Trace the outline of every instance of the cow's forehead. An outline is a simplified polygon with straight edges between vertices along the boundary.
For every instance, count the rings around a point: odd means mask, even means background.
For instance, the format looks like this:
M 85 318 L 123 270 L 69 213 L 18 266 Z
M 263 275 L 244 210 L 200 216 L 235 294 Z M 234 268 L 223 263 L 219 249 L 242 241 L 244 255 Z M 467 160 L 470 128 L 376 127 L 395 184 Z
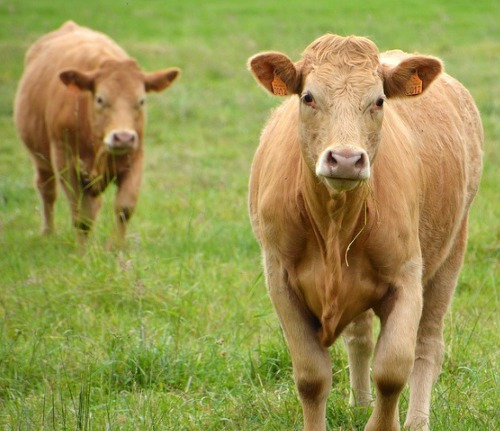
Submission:
M 99 67 L 99 72 L 102 74 L 107 74 L 114 73 L 118 71 L 122 71 L 126 73 L 140 73 L 140 69 L 136 61 L 131 59 L 121 60 L 116 60 L 110 59 L 101 63 Z
M 97 86 L 112 87 L 119 88 L 121 93 L 131 91 L 136 92 L 139 88 L 143 88 L 143 74 L 135 61 L 131 60 L 121 61 L 112 60 L 104 62 L 100 67 L 96 79 Z
M 340 94 L 348 95 L 352 98 L 364 98 L 367 93 L 378 92 L 382 84 L 379 75 L 379 69 L 380 63 L 378 50 L 374 43 L 365 38 L 352 36 L 348 37 L 342 37 L 328 34 L 319 38 L 306 48 L 303 55 L 302 71 L 304 82 L 314 83 L 314 87 L 320 87 L 332 97 L 336 97 Z

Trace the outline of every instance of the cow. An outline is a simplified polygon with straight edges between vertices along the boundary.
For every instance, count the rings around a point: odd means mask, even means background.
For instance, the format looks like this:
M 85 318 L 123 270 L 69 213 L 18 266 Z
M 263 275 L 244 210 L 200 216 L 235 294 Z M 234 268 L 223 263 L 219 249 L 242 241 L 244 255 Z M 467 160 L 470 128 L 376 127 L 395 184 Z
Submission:
M 25 57 L 25 69 L 17 90 L 14 105 L 14 120 L 20 137 L 31 154 L 35 169 L 35 183 L 42 201 L 43 211 L 43 233 L 50 233 L 54 230 L 53 211 L 56 194 L 56 181 L 58 177 L 70 204 L 73 223 L 80 238 L 84 238 L 91 228 L 100 207 L 100 195 L 112 181 L 118 185 L 115 202 L 116 234 L 118 242 L 124 241 L 127 223 L 135 209 L 139 193 L 143 170 L 143 139 L 146 110 L 145 105 L 145 94 L 152 91 L 159 92 L 170 86 L 180 73 L 179 68 L 170 68 L 148 73 L 143 72 L 135 61 L 108 36 L 68 21 L 56 30 L 41 37 L 29 49 Z
M 249 58 L 249 68 L 257 82 L 273 95 L 289 97 L 273 112 L 262 133 L 252 165 L 249 186 L 249 211 L 252 227 L 261 248 L 268 292 L 280 321 L 291 356 L 295 382 L 302 407 L 305 431 L 325 431 L 326 404 L 333 380 L 328 349 L 341 334 L 347 351 L 351 386 L 350 405 L 371 406 L 370 362 L 373 352 L 372 375 L 376 391 L 373 410 L 364 431 L 399 431 L 398 397 L 408 382 L 411 394 L 405 425 L 410 430 L 429 430 L 430 393 L 441 369 L 443 357 L 443 320 L 449 306 L 463 260 L 466 244 L 468 211 L 479 186 L 482 164 L 483 132 L 479 112 L 469 92 L 456 80 L 444 72 L 441 59 L 394 50 L 380 54 L 376 45 L 368 38 L 327 34 L 310 43 L 297 63 L 281 52 L 263 52 Z M 382 327 L 374 346 L 373 315 L 379 317 Z

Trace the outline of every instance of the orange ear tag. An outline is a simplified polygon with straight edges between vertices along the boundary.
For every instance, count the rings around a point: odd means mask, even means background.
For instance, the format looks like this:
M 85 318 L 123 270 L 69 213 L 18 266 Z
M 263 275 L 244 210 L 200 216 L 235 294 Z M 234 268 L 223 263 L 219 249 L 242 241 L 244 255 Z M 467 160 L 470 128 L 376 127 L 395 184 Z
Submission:
M 422 81 L 418 75 L 418 71 L 415 71 L 409 79 L 406 85 L 406 87 L 405 92 L 407 96 L 412 96 L 417 95 L 422 93 Z
M 286 96 L 288 93 L 286 85 L 282 79 L 277 75 L 275 75 L 272 84 L 273 93 L 276 95 L 282 96 Z

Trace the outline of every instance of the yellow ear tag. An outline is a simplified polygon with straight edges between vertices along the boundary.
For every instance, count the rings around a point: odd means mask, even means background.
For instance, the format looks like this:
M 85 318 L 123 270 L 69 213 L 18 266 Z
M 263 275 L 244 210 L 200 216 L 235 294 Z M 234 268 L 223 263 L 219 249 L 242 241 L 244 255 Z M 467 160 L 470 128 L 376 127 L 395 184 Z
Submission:
M 422 81 L 418 75 L 418 71 L 415 71 L 409 79 L 406 85 L 406 91 L 405 91 L 407 96 L 412 96 L 417 95 L 422 93 Z
M 272 84 L 273 93 L 276 95 L 282 96 L 286 96 L 288 93 L 286 85 L 282 79 L 277 75 L 275 75 Z

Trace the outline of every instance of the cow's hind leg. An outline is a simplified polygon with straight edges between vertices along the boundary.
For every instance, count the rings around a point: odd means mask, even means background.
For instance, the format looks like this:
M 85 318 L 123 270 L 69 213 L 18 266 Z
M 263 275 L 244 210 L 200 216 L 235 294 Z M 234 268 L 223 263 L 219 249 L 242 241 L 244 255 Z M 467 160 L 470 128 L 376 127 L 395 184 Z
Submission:
M 318 333 L 318 322 L 303 305 L 287 281 L 287 275 L 277 259 L 265 255 L 266 278 L 270 296 L 281 323 L 292 359 L 294 376 L 302 406 L 304 419 L 304 431 L 326 431 L 326 403 L 331 387 L 332 380 L 331 363 L 328 350 L 321 345 Z
M 351 387 L 350 402 L 351 406 L 369 406 L 372 401 L 370 378 L 370 363 L 372 354 L 374 349 L 373 330 L 373 311 L 369 310 L 359 316 L 348 325 L 343 332 L 343 340 L 348 354 L 350 383 Z
M 42 204 L 42 209 L 43 221 L 42 232 L 45 234 L 51 234 L 54 230 L 54 204 L 57 196 L 55 175 L 50 163 L 36 163 L 36 172 L 35 183 L 41 198 Z
M 410 376 L 413 367 L 417 334 L 422 308 L 421 263 L 408 263 L 406 271 L 394 280 L 394 285 L 390 286 L 382 302 L 375 310 L 381 320 L 381 330 L 375 350 L 373 365 L 373 378 L 376 389 L 376 397 L 374 409 L 364 431 L 399 431 L 400 427 L 399 423 L 398 404 L 399 396 Z
M 425 431 L 429 429 L 429 414 L 432 388 L 440 373 L 444 353 L 443 332 L 444 318 L 449 306 L 456 285 L 466 246 L 467 230 L 467 219 L 462 226 L 455 243 L 447 259 L 431 280 L 425 286 L 423 310 L 418 333 L 414 368 L 410 380 L 410 401 L 405 426 L 409 429 L 414 430 Z
M 45 132 L 44 123 L 35 121 L 33 124 L 37 126 L 32 130 L 23 125 L 19 131 L 20 135 L 31 155 L 35 170 L 35 178 L 34 182 L 42 203 L 42 234 L 51 234 L 54 230 L 54 205 L 57 194 L 56 176 L 52 164 L 52 160 L 50 152 L 50 144 Z

